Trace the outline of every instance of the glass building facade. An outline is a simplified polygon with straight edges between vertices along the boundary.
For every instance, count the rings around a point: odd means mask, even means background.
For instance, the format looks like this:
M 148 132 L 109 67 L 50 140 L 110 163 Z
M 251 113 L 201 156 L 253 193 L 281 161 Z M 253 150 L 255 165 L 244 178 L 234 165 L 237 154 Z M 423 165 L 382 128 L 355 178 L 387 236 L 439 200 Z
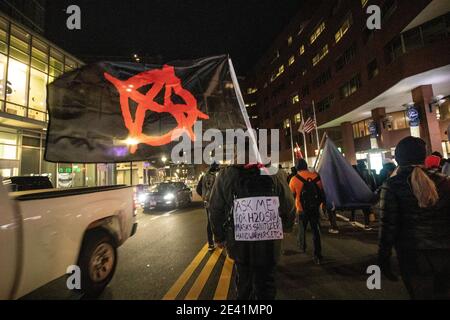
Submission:
M 147 184 L 163 180 L 175 173 L 166 168 L 157 170 L 151 163 L 141 162 L 114 164 L 69 164 L 49 163 L 44 160 L 46 132 L 48 117 L 46 102 L 47 94 L 47 85 L 64 73 L 79 67 L 84 63 L 52 44 L 40 35 L 5 15 L 0 12 L 0 176 L 4 177 L 17 176 L 41 175 L 48 176 L 54 185 L 59 188 L 96 186 L 118 184 L 134 185 L 139 184 Z
M 44 158 L 46 131 L 48 116 L 46 105 L 47 84 L 64 73 L 78 68 L 82 62 L 50 43 L 44 38 L 0 13 L 0 175 L 4 177 L 19 175 L 43 175 L 48 176 L 56 187 L 79 187 L 112 184 L 116 183 L 116 166 L 112 164 L 59 164 L 46 162 Z

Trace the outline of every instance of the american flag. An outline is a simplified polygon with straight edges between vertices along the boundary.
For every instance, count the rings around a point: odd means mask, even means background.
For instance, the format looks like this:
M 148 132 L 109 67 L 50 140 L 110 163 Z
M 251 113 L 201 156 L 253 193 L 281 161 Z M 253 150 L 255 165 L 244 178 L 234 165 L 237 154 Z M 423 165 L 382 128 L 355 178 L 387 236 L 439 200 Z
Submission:
M 306 120 L 306 123 L 303 119 L 301 123 L 298 131 L 302 133 L 310 133 L 314 130 L 316 125 L 314 120 L 310 117 Z

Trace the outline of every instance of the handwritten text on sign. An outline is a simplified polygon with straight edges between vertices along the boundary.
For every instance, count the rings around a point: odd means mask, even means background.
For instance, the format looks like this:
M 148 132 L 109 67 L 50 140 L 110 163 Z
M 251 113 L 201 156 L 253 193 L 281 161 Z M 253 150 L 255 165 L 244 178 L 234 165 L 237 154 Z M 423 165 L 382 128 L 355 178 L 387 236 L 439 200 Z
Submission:
M 282 223 L 279 214 L 279 201 L 278 197 L 251 197 L 234 200 L 235 241 L 254 241 L 277 240 L 283 239 Z

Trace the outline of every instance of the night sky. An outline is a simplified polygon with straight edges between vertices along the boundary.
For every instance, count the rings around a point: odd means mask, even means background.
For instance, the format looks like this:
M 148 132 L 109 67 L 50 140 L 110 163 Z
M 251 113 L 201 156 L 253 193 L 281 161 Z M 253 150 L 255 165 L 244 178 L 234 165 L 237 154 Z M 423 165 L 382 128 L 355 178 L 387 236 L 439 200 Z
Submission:
M 225 53 L 231 54 L 238 74 L 245 75 L 253 66 L 291 19 L 302 7 L 309 8 L 314 1 L 307 0 L 160 0 L 48 0 L 46 33 L 49 39 L 69 52 L 79 57 L 88 56 L 130 56 L 134 53 L 152 56 L 162 56 L 164 61 L 194 58 Z M 66 20 L 68 16 L 65 11 L 70 4 L 80 5 L 82 16 L 82 31 L 71 31 L 66 28 Z

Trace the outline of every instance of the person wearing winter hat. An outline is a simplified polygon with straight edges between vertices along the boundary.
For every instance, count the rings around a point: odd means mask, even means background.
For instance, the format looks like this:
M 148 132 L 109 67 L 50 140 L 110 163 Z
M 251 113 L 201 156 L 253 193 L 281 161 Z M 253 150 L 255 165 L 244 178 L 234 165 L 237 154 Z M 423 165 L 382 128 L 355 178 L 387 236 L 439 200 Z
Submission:
M 382 272 L 388 279 L 396 281 L 397 277 L 392 271 L 390 262 L 392 247 L 396 249 L 402 279 L 411 299 L 450 299 L 450 227 L 450 178 L 428 170 L 424 166 L 426 155 L 426 144 L 421 138 L 407 137 L 399 142 L 395 151 L 395 158 L 399 166 L 397 174 L 389 179 L 383 184 L 380 198 L 381 222 L 378 259 Z

